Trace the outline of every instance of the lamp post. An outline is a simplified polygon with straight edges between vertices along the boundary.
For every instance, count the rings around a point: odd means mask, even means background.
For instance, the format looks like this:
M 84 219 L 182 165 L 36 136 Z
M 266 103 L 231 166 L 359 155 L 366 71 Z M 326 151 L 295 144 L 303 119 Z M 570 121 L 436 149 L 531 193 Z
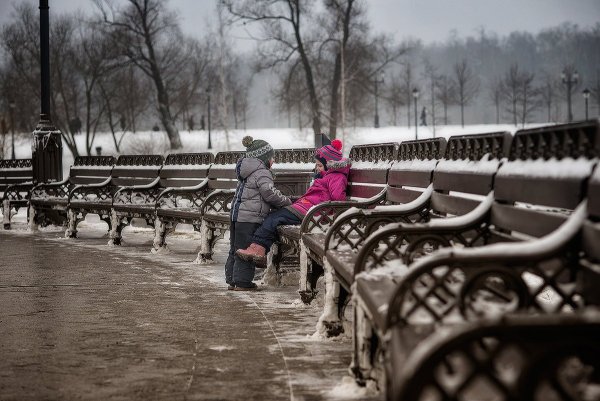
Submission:
M 577 84 L 579 79 L 578 73 L 573 67 L 569 66 L 564 68 L 561 74 L 562 82 L 566 85 L 567 89 L 568 118 L 568 123 L 573 121 L 572 109 L 571 104 L 571 99 L 572 89 L 573 85 Z
M 584 98 L 585 104 L 585 119 L 588 120 L 588 103 L 590 95 L 590 90 L 587 88 L 585 88 L 582 93 Z
M 9 103 L 10 113 L 11 134 L 11 140 L 12 146 L 11 159 L 15 160 L 15 156 L 14 125 L 14 116 L 15 102 L 11 100 Z
M 40 20 L 40 50 L 41 106 L 40 119 L 33 133 L 32 154 L 33 182 L 38 183 L 62 180 L 62 145 L 61 132 L 54 125 L 51 120 L 50 113 L 50 56 L 49 33 L 49 11 L 48 0 L 39 0 Z
M 381 72 L 380 76 L 376 78 L 374 82 L 375 86 L 375 109 L 374 122 L 374 126 L 375 128 L 379 128 L 380 124 L 379 125 L 378 104 L 378 85 L 383 83 L 384 81 L 384 74 L 385 73 Z
M 415 87 L 412 91 L 412 95 L 414 100 L 414 114 L 415 136 L 415 140 L 418 140 L 418 133 L 417 114 L 417 100 L 419 96 L 419 91 Z
M 208 123 L 208 149 L 212 149 L 211 134 L 211 90 L 210 86 L 209 86 L 206 91 L 207 95 L 207 105 L 208 111 L 207 109 Z

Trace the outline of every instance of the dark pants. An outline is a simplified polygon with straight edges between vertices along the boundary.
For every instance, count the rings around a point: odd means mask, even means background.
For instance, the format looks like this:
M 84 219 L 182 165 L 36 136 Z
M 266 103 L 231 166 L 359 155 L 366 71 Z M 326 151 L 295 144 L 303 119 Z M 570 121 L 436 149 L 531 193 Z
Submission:
M 281 225 L 299 225 L 303 221 L 297 216 L 285 208 L 282 208 L 268 215 L 260 226 L 254 233 L 251 241 L 264 247 L 268 251 L 277 237 L 277 227 Z
M 239 249 L 245 249 L 252 243 L 252 234 L 261 225 L 258 223 L 231 222 L 230 227 L 230 248 L 227 260 L 225 266 L 225 277 L 227 284 L 234 285 L 241 287 L 251 287 L 254 277 L 255 267 L 254 262 L 248 262 L 241 259 L 235 255 L 235 251 Z

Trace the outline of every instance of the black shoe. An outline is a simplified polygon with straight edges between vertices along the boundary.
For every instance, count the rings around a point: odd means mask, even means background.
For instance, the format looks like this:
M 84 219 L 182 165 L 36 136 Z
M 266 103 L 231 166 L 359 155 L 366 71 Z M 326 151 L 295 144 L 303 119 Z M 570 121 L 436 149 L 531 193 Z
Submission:
M 254 283 L 251 283 L 251 285 L 247 287 L 237 286 L 235 286 L 234 291 L 259 291 L 259 287 Z

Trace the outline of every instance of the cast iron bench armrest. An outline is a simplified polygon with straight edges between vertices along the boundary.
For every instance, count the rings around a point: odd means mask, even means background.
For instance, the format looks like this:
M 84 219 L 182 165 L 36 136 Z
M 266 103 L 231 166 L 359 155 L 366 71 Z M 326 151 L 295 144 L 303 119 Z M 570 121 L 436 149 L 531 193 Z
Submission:
M 27 181 L 29 182 L 24 182 L 12 184 L 6 187 L 3 194 L 3 200 L 17 200 L 28 199 L 33 185 L 33 181 Z M 26 192 L 27 194 L 24 198 L 19 194 L 22 192 Z M 11 194 L 16 194 L 16 197 L 11 197 Z
M 434 188 L 431 184 L 418 198 L 408 203 L 397 205 L 390 205 L 378 206 L 372 209 L 363 209 L 352 207 L 338 216 L 327 233 L 325 241 L 325 250 L 334 249 L 343 244 L 349 246 L 353 249 L 358 249 L 375 229 L 383 224 L 398 222 L 412 223 L 411 217 L 416 215 L 423 219 L 425 218 L 424 214 L 429 210 L 429 201 Z M 350 236 L 353 240 L 348 240 Z
M 431 251 L 425 252 L 422 247 L 427 246 L 434 250 L 451 246 L 452 242 L 461 244 L 468 247 L 487 234 L 488 230 L 483 224 L 487 219 L 488 214 L 494 201 L 492 191 L 477 207 L 465 215 L 443 219 L 437 219 L 424 223 L 394 223 L 386 225 L 372 233 L 364 242 L 359 251 L 354 268 L 354 275 L 381 265 L 391 259 L 399 259 L 408 264 L 412 262 L 415 258 Z M 461 234 L 475 229 L 479 234 L 468 239 Z M 377 258 L 374 258 L 374 250 L 382 246 L 386 247 L 378 253 Z M 368 266 L 373 261 L 375 266 Z
M 383 201 L 385 197 L 385 189 L 371 198 L 360 201 L 332 201 L 322 203 L 313 207 L 308 211 L 301 224 L 300 229 L 301 234 L 312 232 L 313 228 L 318 227 L 323 232 L 325 232 L 327 228 L 323 229 L 323 221 L 332 223 L 337 217 L 339 215 L 350 207 L 367 208 Z M 327 212 L 334 212 L 331 214 Z
M 232 200 L 236 190 L 230 189 L 226 190 L 217 190 L 212 192 L 205 200 L 202 205 L 201 214 L 204 215 L 208 212 L 213 212 L 218 213 L 224 211 L 230 211 L 226 204 Z
M 70 186 L 69 177 L 59 182 L 45 183 L 40 183 L 36 185 L 31 189 L 30 194 L 30 199 L 34 199 L 38 197 L 43 197 L 44 195 L 57 196 L 68 198 L 69 194 L 69 184 Z
M 393 346 L 403 346 L 401 331 L 394 331 L 392 344 L 389 354 L 393 360 L 389 369 L 387 381 L 393 383 L 389 388 L 387 400 L 426 400 L 429 389 L 449 388 L 439 400 L 461 399 L 459 391 L 474 383 L 494 383 L 494 385 L 482 385 L 479 399 L 501 399 L 509 393 L 512 400 L 533 400 L 539 390 L 552 383 L 559 383 L 566 370 L 555 367 L 566 366 L 565 361 L 577 361 L 574 366 L 589 366 L 589 372 L 597 372 L 600 365 L 597 360 L 597 340 L 600 335 L 600 317 L 597 311 L 592 310 L 572 315 L 533 316 L 529 314 L 512 314 L 499 318 L 487 319 L 454 327 L 434 333 L 422 342 L 405 359 L 402 352 Z M 508 381 L 499 366 L 505 366 L 506 356 L 509 350 L 515 350 L 510 360 L 511 377 L 519 379 L 515 381 Z M 583 393 L 592 389 L 596 380 L 582 380 L 577 389 Z M 452 363 L 453 369 L 449 371 L 449 361 L 457 360 L 461 355 L 469 355 L 465 363 Z M 566 394 L 572 394 L 565 389 L 575 389 L 574 384 L 556 385 Z M 447 377 L 452 377 L 452 386 L 446 384 Z M 496 346 L 486 347 L 490 342 Z M 473 350 L 478 350 L 475 357 Z
M 131 203 L 133 195 L 137 193 L 146 193 L 150 197 L 151 203 L 155 204 L 157 195 L 159 195 L 161 190 L 158 188 L 160 180 L 160 177 L 156 177 L 153 181 L 147 184 L 138 185 L 124 186 L 120 187 L 113 195 L 112 201 L 114 205 L 116 203 L 124 204 Z
M 587 217 L 586 201 L 583 201 L 566 221 L 558 229 L 543 237 L 535 240 L 494 244 L 475 248 L 444 248 L 409 265 L 408 271 L 402 278 L 390 300 L 387 316 L 388 327 L 406 319 L 401 313 L 405 313 L 408 309 L 403 305 L 407 295 L 414 297 L 416 293 L 413 286 L 420 285 L 429 279 L 435 278 L 436 286 L 442 287 L 449 278 L 456 286 L 456 277 L 462 277 L 462 289 L 444 292 L 445 302 L 455 302 L 463 314 L 470 288 L 477 284 L 475 281 L 484 274 L 502 278 L 511 285 L 520 298 L 519 308 L 535 307 L 535 297 L 545 288 L 550 287 L 563 299 L 563 303 L 554 307 L 560 309 L 564 304 L 577 309 L 577 303 L 570 295 L 565 293 L 557 286 L 561 285 L 555 280 L 564 270 L 573 267 L 563 262 L 560 266 L 554 265 L 551 270 L 540 265 L 546 260 L 564 260 L 556 256 L 567 252 L 572 241 L 580 232 Z M 545 283 L 535 286 L 538 292 L 531 295 L 522 279 L 524 272 L 528 272 L 540 278 L 544 278 Z M 422 297 L 435 296 L 440 288 L 431 288 Z M 436 316 L 432 313 L 433 318 L 440 319 L 445 316 Z M 444 312 L 449 312 L 447 305 Z M 449 300 L 453 295 L 457 298 Z M 458 275 L 452 273 L 460 271 Z M 543 310 L 540 306 L 536 310 Z
M 70 191 L 68 200 L 70 202 L 72 198 L 76 195 L 83 195 L 91 190 L 95 190 L 102 189 L 106 187 L 110 184 L 112 177 L 107 177 L 107 179 L 99 183 L 93 184 L 81 184 L 77 185 Z
M 178 205 L 179 199 L 185 199 L 189 201 L 200 210 L 208 188 L 208 178 L 205 178 L 204 180 L 193 186 L 179 187 L 167 187 L 160 193 L 156 200 L 156 208 L 177 208 L 181 206 Z
M 205 178 L 204 180 L 197 184 L 193 186 L 175 187 L 168 187 L 163 190 L 160 195 L 159 198 L 170 195 L 174 193 L 185 193 L 194 192 L 200 190 L 204 190 L 208 182 L 208 178 Z

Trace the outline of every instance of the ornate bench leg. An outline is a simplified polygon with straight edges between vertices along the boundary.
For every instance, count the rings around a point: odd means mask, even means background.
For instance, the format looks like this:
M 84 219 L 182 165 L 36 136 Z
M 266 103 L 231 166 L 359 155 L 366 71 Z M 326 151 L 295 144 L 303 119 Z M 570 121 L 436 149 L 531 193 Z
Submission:
M 163 253 L 168 251 L 168 248 L 166 244 L 167 224 L 163 222 L 160 218 L 156 218 L 154 224 L 155 230 L 155 234 L 153 242 L 153 249 L 150 251 L 153 253 Z
M 81 220 L 77 218 L 78 212 L 73 211 L 72 209 L 68 209 L 67 213 L 68 219 L 67 228 L 65 232 L 65 238 L 76 238 L 77 236 L 77 224 Z
M 112 209 L 110 217 L 111 216 L 110 222 L 111 220 L 110 228 L 108 245 L 110 246 L 117 245 L 121 245 L 122 235 L 121 237 L 121 232 L 124 227 L 124 223 L 123 225 L 121 221 L 116 212 Z
M 299 250 L 299 263 L 300 267 L 299 288 L 299 293 L 302 300 L 304 304 L 310 304 L 315 297 L 317 292 L 316 291 L 315 286 L 312 285 L 310 277 L 309 266 L 311 262 L 304 244 L 300 239 Z
M 373 356 L 371 355 L 373 344 L 373 339 L 372 326 L 364 311 L 356 301 L 354 301 L 354 319 L 353 342 L 353 352 L 352 361 L 350 367 L 350 371 L 358 382 L 364 385 L 368 379 L 373 379 L 372 375 L 373 363 L 372 364 Z
M 280 248 L 277 243 L 273 243 L 267 255 L 267 266 L 263 277 L 263 281 L 267 284 L 276 286 L 281 284 L 281 279 L 279 269 L 280 254 L 279 256 Z
M 317 332 L 328 337 L 337 336 L 345 331 L 344 330 L 341 318 L 348 293 L 345 290 L 341 291 L 340 285 L 335 276 L 333 268 L 326 260 L 324 268 L 325 272 L 325 281 L 326 285 L 324 310 L 317 324 Z
M 11 228 L 11 216 L 10 212 L 11 210 L 10 203 L 10 199 L 9 201 L 8 199 L 3 201 L 3 223 L 4 229 L 8 230 L 9 229 Z
M 198 255 L 194 263 L 199 264 L 204 264 L 212 262 L 212 252 L 211 243 L 215 234 L 213 230 L 209 227 L 206 221 L 202 220 L 201 224 L 198 230 L 200 233 L 200 245 Z M 197 229 L 196 224 L 193 228 Z
M 36 221 L 37 215 L 35 207 L 31 204 L 28 209 L 28 229 L 30 232 L 34 232 L 38 230 L 38 225 Z

